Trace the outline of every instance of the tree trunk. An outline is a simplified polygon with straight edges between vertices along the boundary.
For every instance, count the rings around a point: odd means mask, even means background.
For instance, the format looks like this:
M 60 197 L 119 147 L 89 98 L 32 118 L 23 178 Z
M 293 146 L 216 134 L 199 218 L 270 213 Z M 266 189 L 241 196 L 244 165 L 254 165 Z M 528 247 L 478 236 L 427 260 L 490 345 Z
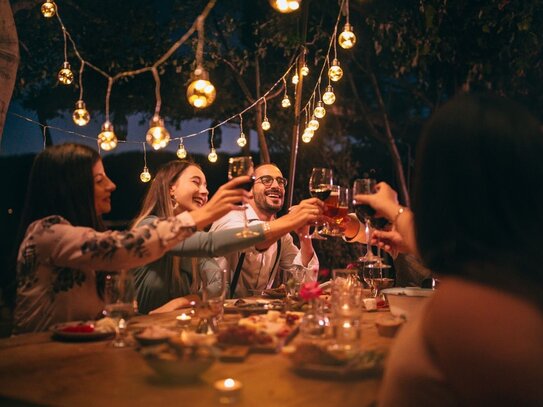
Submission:
M 5 124 L 5 120 L 15 83 L 19 60 L 19 52 L 17 32 L 10 4 L 8 0 L 0 0 L 0 95 L 0 145 L 1 145 L 3 130 Z

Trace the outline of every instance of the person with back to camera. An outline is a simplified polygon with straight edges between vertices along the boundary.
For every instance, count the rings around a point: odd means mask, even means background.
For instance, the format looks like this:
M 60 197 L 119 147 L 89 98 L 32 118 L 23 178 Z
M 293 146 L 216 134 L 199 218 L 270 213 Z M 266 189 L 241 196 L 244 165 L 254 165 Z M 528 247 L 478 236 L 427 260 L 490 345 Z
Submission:
M 438 110 L 426 125 L 418 147 L 413 212 L 398 205 L 396 193 L 386 183 L 379 183 L 376 195 L 356 195 L 356 201 L 373 206 L 377 213 L 393 222 L 398 233 L 376 232 L 376 236 L 389 248 L 418 254 L 425 265 L 439 276 L 441 284 L 416 319 L 409 321 L 399 334 L 389 356 L 379 400 L 380 406 L 417 406 L 421 405 L 460 406 L 476 405 L 541 406 L 543 402 L 543 253 L 543 211 L 539 210 L 543 198 L 540 186 L 543 175 L 543 134 L 541 124 L 524 109 L 507 99 L 491 95 L 463 95 L 455 98 Z
M 256 235 L 248 237 L 235 236 L 244 228 L 241 227 L 210 232 L 198 232 L 174 246 L 167 254 L 150 264 L 135 269 L 135 278 L 139 308 L 141 312 L 166 312 L 188 305 L 193 296 L 199 292 L 198 282 L 202 279 L 199 273 L 206 273 L 208 282 L 207 291 L 219 290 L 218 278 L 213 277 L 222 270 L 211 256 L 220 256 L 246 248 L 269 239 L 275 239 L 316 219 L 319 215 L 310 211 L 304 211 L 299 213 L 286 215 L 272 222 L 254 224 L 249 227 Z M 185 211 L 200 208 L 208 201 L 207 181 L 205 175 L 199 166 L 193 162 L 176 160 L 167 163 L 159 169 L 144 200 L 141 211 L 134 222 L 135 226 L 150 224 L 158 217 L 172 216 Z M 198 257 L 198 264 L 194 267 L 190 257 Z
M 168 219 L 156 220 L 147 226 L 127 231 L 106 231 L 100 217 L 111 210 L 110 196 L 116 186 L 105 173 L 101 158 L 95 150 L 79 144 L 63 144 L 47 148 L 36 156 L 30 175 L 26 199 L 20 228 L 19 251 L 17 261 L 17 295 L 14 316 L 14 333 L 47 330 L 52 324 L 74 320 L 92 320 L 104 309 L 104 301 L 100 293 L 102 288 L 97 277 L 97 270 L 118 270 L 137 266 L 154 260 L 195 231 L 204 227 L 233 209 L 238 209 L 237 203 L 248 199 L 252 195 L 238 187 L 249 181 L 249 177 L 239 177 L 222 186 L 212 199 L 203 207 L 181 213 Z

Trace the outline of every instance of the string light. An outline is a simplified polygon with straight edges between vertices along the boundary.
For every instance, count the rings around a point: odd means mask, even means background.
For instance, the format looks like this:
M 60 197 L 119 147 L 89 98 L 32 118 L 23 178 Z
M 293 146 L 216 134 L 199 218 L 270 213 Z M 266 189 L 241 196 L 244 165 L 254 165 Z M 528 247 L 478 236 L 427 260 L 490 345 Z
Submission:
M 240 135 L 236 142 L 237 142 L 237 145 L 242 148 L 246 146 L 247 142 L 247 140 L 245 135 L 243 131 L 243 119 L 241 114 L 240 117 Z
M 330 80 L 335 82 L 339 81 L 342 77 L 343 75 L 343 71 L 337 58 L 334 58 L 330 67 L 328 71 L 328 76 Z
M 151 175 L 148 169 L 147 165 L 146 154 L 146 150 L 145 143 L 143 143 L 144 157 L 144 166 L 143 170 L 140 175 L 140 180 L 144 183 L 146 183 L 150 181 L 151 179 Z
M 298 10 L 300 6 L 301 0 L 269 0 L 270 5 L 276 10 L 282 13 L 289 13 Z
M 313 132 L 311 130 L 307 129 L 306 129 L 302 135 L 302 140 L 304 143 L 308 143 L 312 140 L 313 136 Z
M 319 100 L 316 105 L 315 109 L 314 110 L 314 116 L 317 118 L 322 118 L 325 116 L 326 112 L 322 101 L 320 100 Z
M 299 80 L 299 77 L 297 73 L 295 73 L 292 77 L 291 81 L 294 85 L 298 84 Z
M 263 98 L 264 106 L 264 118 L 261 124 L 261 126 L 262 130 L 266 131 L 270 130 L 271 126 L 271 125 L 267 117 L 267 109 L 266 98 Z
M 214 85 L 209 80 L 209 75 L 206 70 L 201 67 L 197 67 L 193 74 L 191 83 L 187 89 L 187 98 L 190 104 L 194 107 L 200 109 L 206 108 L 214 102 L 216 95 L 216 91 Z
M 158 150 L 166 147 L 170 140 L 170 134 L 164 126 L 164 120 L 157 114 L 155 114 L 152 119 L 150 123 L 150 127 L 146 135 L 146 139 L 149 144 L 156 150 Z
M 322 101 L 327 105 L 331 105 L 335 102 L 336 98 L 335 93 L 334 95 L 333 89 L 331 85 L 326 86 L 326 90 L 322 97 Z
M 61 84 L 65 85 L 69 85 L 73 82 L 74 78 L 74 75 L 71 69 L 69 62 L 65 61 L 63 64 L 61 69 L 58 74 L 58 79 Z
M 301 69 L 300 71 L 302 75 L 303 76 L 307 76 L 309 73 L 309 69 L 306 63 L 304 61 L 304 64 Z
M 186 158 L 188 153 L 183 143 L 183 137 L 182 139 L 181 137 L 179 146 L 176 152 L 177 157 L 180 159 L 184 159 Z
M 47 18 L 51 18 L 51 17 L 55 16 L 56 12 L 57 12 L 57 8 L 56 4 L 52 1 L 47 0 L 42 4 L 41 9 L 42 15 Z
M 215 128 L 214 127 L 210 129 L 211 131 L 210 141 L 211 147 L 210 152 L 208 155 L 208 160 L 212 163 L 213 163 L 217 162 L 218 158 L 218 156 L 214 147 L 214 132 Z
M 355 45 L 356 41 L 356 37 L 353 31 L 353 27 L 349 24 L 349 2 L 350 1 L 346 0 L 345 5 L 346 24 L 344 26 L 343 30 L 338 37 L 338 42 L 341 47 L 345 49 L 351 49 Z
M 319 128 L 319 124 L 318 120 L 316 120 L 315 116 L 312 116 L 312 117 L 308 124 L 308 128 L 311 130 L 315 131 Z
M 287 80 L 283 79 L 284 93 L 283 100 L 282 98 L 281 105 L 283 108 L 287 108 L 291 106 L 291 103 L 287 93 L 287 88 L 286 81 Z
M 110 151 L 116 148 L 118 141 L 116 135 L 115 135 L 113 126 L 109 120 L 105 120 L 107 121 L 102 125 L 101 132 L 98 136 L 98 143 L 101 149 L 106 151 Z
M 86 108 L 85 104 L 83 100 L 78 100 L 75 105 L 75 109 L 73 113 L 72 118 L 75 124 L 79 126 L 84 126 L 88 124 L 90 120 L 90 115 Z

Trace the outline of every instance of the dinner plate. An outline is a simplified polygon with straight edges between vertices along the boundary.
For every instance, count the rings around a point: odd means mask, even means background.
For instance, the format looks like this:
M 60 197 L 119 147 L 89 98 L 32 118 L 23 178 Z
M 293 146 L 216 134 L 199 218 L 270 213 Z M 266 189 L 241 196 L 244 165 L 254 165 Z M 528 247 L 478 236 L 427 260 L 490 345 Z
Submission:
M 68 330 L 71 328 L 76 328 L 81 327 L 82 331 L 86 326 L 95 326 L 95 321 L 73 321 L 69 322 L 56 324 L 50 328 L 53 334 L 53 338 L 58 340 L 65 341 L 83 342 L 84 341 L 95 341 L 102 340 L 113 337 L 116 333 L 113 331 L 99 331 L 94 328 L 94 330 L 90 332 Z

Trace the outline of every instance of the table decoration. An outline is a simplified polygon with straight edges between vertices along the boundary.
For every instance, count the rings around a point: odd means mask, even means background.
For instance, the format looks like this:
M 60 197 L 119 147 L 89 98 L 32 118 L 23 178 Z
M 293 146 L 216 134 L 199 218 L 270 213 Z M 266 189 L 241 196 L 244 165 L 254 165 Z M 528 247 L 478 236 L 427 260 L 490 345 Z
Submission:
M 320 295 L 322 294 L 322 290 L 318 283 L 319 282 L 307 282 L 302 285 L 300 289 L 300 297 L 309 303 L 309 308 L 304 315 L 301 322 L 300 329 L 302 336 L 315 339 L 324 337 L 330 324 L 328 318 L 324 313 L 322 303 L 320 300 Z
M 216 390 L 221 404 L 232 404 L 238 401 L 240 394 L 241 390 L 243 386 L 241 381 L 232 378 L 228 378 L 223 380 L 219 380 L 214 383 L 214 387 Z

